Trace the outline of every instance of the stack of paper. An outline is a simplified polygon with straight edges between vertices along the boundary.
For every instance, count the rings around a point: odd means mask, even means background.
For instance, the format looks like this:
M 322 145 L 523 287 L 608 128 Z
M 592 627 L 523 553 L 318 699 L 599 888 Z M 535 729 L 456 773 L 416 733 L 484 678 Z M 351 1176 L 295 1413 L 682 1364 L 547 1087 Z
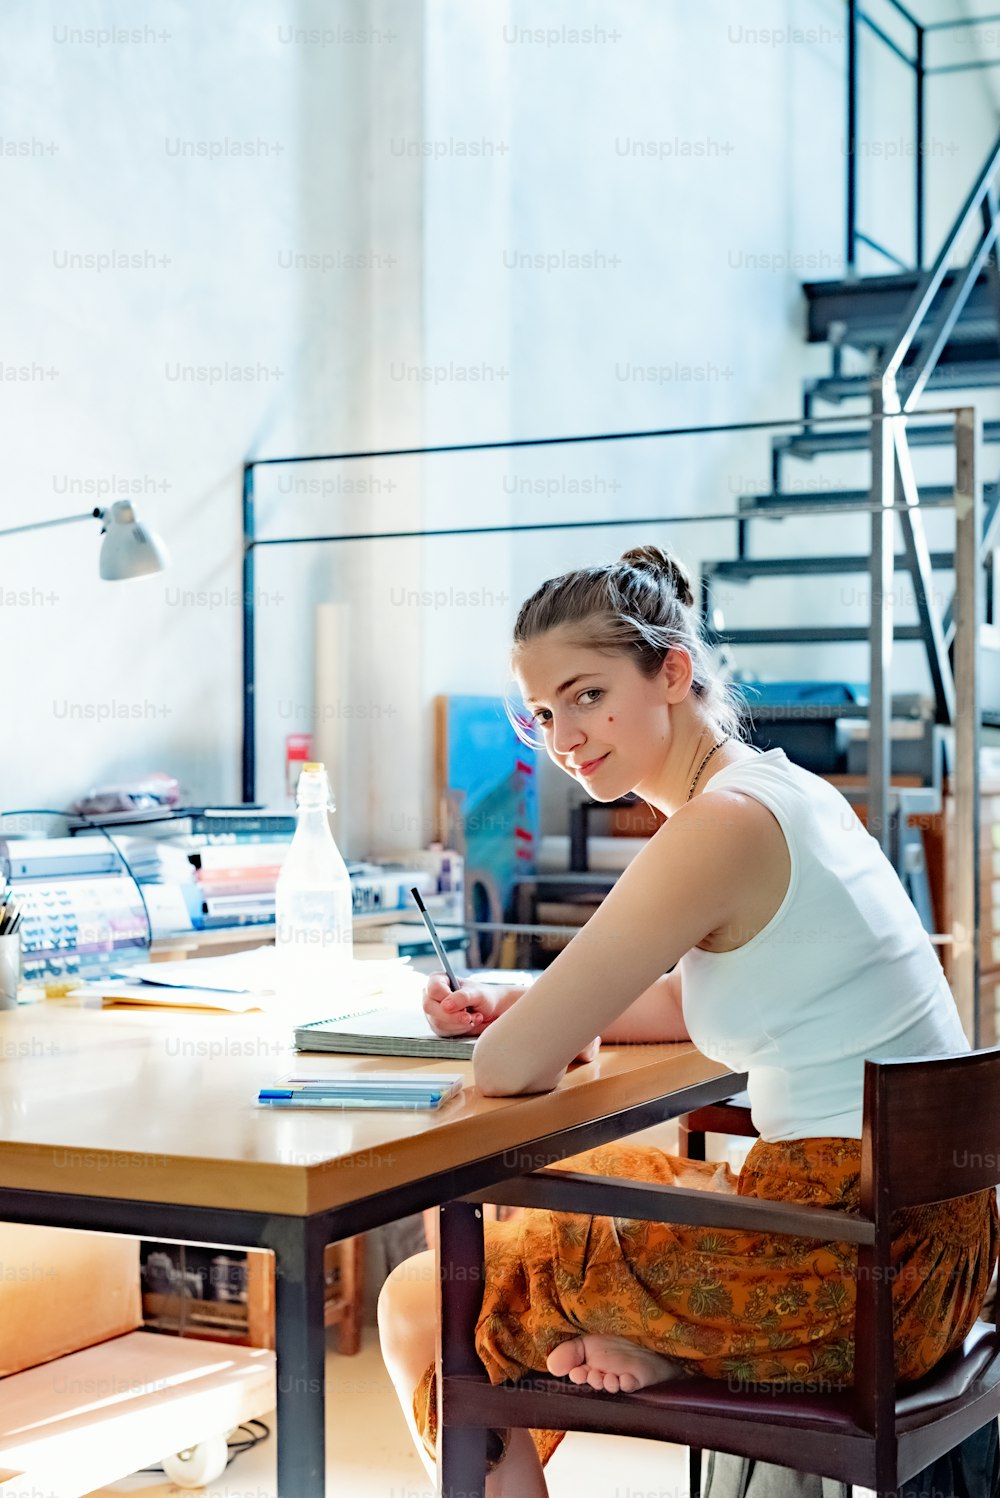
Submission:
M 122 969 L 120 974 L 74 990 L 74 997 L 124 1003 L 240 1012 L 275 1008 L 278 973 L 274 946 L 265 946 L 226 956 L 144 964 Z M 341 1015 L 370 1009 L 374 1000 L 397 1009 L 419 1010 L 424 978 L 409 968 L 405 960 L 355 962 L 348 977 L 338 983 L 334 1000 Z M 321 1013 L 330 1003 L 330 995 L 309 997 L 311 1014 Z

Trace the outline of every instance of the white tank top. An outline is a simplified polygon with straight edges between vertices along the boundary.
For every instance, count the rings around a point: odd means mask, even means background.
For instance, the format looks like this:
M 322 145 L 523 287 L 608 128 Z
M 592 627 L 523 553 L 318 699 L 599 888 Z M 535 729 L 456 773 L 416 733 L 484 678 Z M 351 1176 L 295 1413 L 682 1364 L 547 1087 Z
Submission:
M 692 948 L 681 961 L 683 1013 L 691 1037 L 705 1054 L 747 1074 L 754 1126 L 767 1142 L 826 1136 L 861 1138 L 864 1059 L 937 1055 L 969 1051 L 955 1004 L 935 951 L 894 869 L 841 793 L 821 778 L 793 764 L 779 748 L 717 771 L 702 794 L 720 790 L 745 792 L 771 810 L 785 836 L 791 863 L 788 891 L 771 921 L 742 947 L 720 954 Z

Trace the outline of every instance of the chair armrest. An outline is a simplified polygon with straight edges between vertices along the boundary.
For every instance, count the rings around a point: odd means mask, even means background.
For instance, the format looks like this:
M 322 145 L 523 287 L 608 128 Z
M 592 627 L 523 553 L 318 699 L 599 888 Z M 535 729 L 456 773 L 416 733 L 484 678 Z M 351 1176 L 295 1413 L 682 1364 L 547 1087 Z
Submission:
M 827 1209 L 796 1206 L 763 1199 L 666 1185 L 638 1183 L 633 1180 L 546 1168 L 468 1194 L 462 1200 L 544 1208 L 549 1210 L 751 1231 L 758 1230 L 821 1240 L 874 1244 L 874 1225 L 870 1220 Z

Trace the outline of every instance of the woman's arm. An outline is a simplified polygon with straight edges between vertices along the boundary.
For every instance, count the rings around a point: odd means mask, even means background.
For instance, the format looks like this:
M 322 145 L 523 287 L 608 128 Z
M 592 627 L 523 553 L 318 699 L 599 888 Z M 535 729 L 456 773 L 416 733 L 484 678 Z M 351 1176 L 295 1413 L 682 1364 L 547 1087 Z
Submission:
M 424 993 L 423 1008 L 432 1029 L 440 1036 L 478 1036 L 529 990 L 524 986 L 464 985 L 456 992 L 451 992 L 446 976 L 442 973 L 429 976 Z M 681 976 L 679 966 L 671 973 L 660 977 L 602 1032 L 600 1039 L 607 1042 L 665 1042 L 689 1039 L 681 1007 Z
M 661 977 L 652 984 L 621 1014 L 602 1029 L 601 1040 L 608 1043 L 622 1042 L 647 1043 L 680 1041 L 690 1039 L 682 1012 L 681 991 L 681 971 L 679 967 Z
M 489 1026 L 476 1045 L 474 1064 L 477 1085 L 485 1094 L 502 1096 L 551 1090 L 561 1079 L 568 1063 L 595 1036 L 621 1034 L 615 1027 L 641 996 L 645 1012 L 646 992 L 690 950 L 713 932 L 740 925 L 738 913 L 751 900 L 771 857 L 787 857 L 783 837 L 769 810 L 748 797 L 719 791 L 677 811 L 648 841 L 586 924 L 535 983 L 506 1013 Z

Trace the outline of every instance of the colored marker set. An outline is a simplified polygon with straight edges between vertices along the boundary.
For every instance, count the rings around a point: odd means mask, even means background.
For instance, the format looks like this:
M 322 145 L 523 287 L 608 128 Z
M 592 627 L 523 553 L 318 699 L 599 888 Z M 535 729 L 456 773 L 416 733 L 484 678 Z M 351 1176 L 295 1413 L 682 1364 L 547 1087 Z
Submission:
M 357 1109 L 435 1109 L 462 1092 L 463 1074 L 449 1073 L 353 1072 L 322 1077 L 288 1077 L 274 1086 L 260 1089 L 258 1100 L 261 1105 L 275 1107 Z

